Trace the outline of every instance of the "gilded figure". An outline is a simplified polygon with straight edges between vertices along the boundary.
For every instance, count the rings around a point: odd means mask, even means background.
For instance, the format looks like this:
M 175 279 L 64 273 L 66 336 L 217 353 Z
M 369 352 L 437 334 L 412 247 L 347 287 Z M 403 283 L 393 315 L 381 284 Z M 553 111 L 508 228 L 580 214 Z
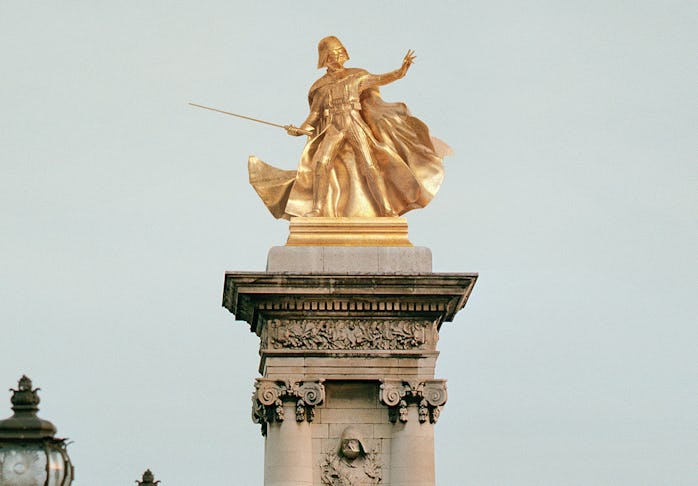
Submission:
M 380 98 L 379 87 L 403 78 L 415 60 L 414 51 L 408 51 L 398 69 L 384 74 L 373 74 L 363 69 L 344 67 L 350 56 L 338 38 L 330 36 L 320 40 L 318 47 L 318 68 L 326 68 L 326 73 L 311 86 L 308 97 L 311 112 L 299 127 L 287 126 L 286 131 L 293 136 L 307 135 L 308 139 L 296 171 L 280 170 L 251 155 L 249 161 L 250 182 L 275 217 L 287 219 L 294 216 L 316 217 L 384 217 L 399 216 L 412 209 L 426 206 L 435 195 L 443 179 L 442 158 L 451 151 L 446 144 L 430 136 L 428 127 L 410 113 L 405 104 L 385 102 Z

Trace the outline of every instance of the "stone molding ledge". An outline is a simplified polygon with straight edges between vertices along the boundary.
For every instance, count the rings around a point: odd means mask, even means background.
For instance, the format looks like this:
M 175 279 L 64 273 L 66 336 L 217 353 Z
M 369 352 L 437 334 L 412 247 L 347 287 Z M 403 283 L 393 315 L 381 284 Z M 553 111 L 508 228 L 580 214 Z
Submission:
M 408 421 L 408 412 L 407 407 L 412 403 L 417 404 L 420 424 L 428 421 L 433 424 L 437 422 L 441 411 L 447 400 L 446 380 L 440 379 L 421 381 L 381 380 L 380 391 L 380 401 L 389 408 L 389 418 L 392 423 Z
M 331 318 L 382 319 L 420 317 L 436 322 L 437 331 L 443 322 L 452 321 L 455 315 L 466 303 L 477 278 L 477 274 L 464 274 L 370 275 L 311 275 L 258 272 L 226 272 L 225 279 L 223 304 L 237 319 L 248 322 L 252 331 L 260 335 L 265 320 L 279 318 Z
M 281 422 L 285 420 L 284 402 L 296 401 L 295 418 L 297 422 L 312 422 L 314 418 L 314 408 L 325 400 L 325 390 L 322 380 L 312 381 L 303 381 L 291 379 L 283 380 L 275 380 L 264 378 L 257 378 L 252 398 L 252 422 L 261 424 L 262 434 L 266 436 L 267 424 L 274 422 Z

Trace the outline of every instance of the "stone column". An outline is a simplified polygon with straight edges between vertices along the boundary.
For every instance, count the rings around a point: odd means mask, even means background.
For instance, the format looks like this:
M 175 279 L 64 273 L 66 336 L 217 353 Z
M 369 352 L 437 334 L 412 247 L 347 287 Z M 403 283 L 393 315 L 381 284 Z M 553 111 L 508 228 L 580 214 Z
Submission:
M 390 455 L 390 470 L 391 486 L 434 486 L 435 482 L 434 449 L 434 435 L 433 426 L 430 422 L 420 423 L 419 418 L 418 404 L 408 404 L 406 422 L 399 421 L 394 425 L 392 433 L 392 441 Z
M 311 423 L 314 419 L 315 407 L 324 401 L 324 387 L 320 381 L 302 381 L 288 376 L 285 380 L 277 380 L 262 378 L 257 378 L 253 400 L 253 420 L 262 425 L 262 432 L 265 436 L 265 458 L 264 481 L 265 486 L 313 486 L 313 476 L 314 468 Z
M 265 457 L 264 486 L 313 486 L 313 470 L 312 439 L 310 422 L 305 421 L 299 422 L 293 419 L 296 412 L 295 404 L 287 402 L 283 407 L 285 415 L 290 418 L 281 422 L 275 422 L 268 424 L 265 442 Z
M 438 379 L 421 381 L 383 380 L 380 389 L 380 401 L 389 408 L 390 419 L 393 424 L 390 457 L 390 477 L 392 486 L 433 486 L 435 482 L 434 447 L 434 436 L 433 425 L 438 419 L 441 411 L 447 400 L 446 380 Z

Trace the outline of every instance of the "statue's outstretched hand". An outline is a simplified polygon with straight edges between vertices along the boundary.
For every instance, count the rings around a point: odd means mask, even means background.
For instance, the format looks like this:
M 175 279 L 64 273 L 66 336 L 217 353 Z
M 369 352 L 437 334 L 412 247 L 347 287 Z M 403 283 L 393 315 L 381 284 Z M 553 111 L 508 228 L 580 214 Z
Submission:
M 416 57 L 414 51 L 410 49 L 407 52 L 403 59 L 402 65 L 400 69 L 400 77 L 404 76 L 407 72 L 409 68 L 413 63 Z
M 312 135 L 312 131 L 302 129 L 293 125 L 287 125 L 283 127 L 287 132 L 290 135 L 295 136 L 308 135 L 308 136 Z

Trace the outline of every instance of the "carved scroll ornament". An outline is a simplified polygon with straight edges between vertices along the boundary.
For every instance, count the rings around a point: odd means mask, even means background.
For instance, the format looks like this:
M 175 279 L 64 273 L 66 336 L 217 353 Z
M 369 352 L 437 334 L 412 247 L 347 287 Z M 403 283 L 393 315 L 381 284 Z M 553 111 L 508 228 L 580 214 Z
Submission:
M 380 399 L 382 403 L 389 407 L 389 415 L 391 422 L 395 423 L 399 420 L 405 423 L 408 419 L 408 405 L 413 402 L 418 405 L 419 422 L 423 423 L 427 422 L 436 423 L 441 411 L 447 400 L 447 393 L 445 381 L 441 380 L 433 380 L 422 382 L 416 382 L 384 380 L 380 387 Z
M 267 424 L 273 422 L 282 422 L 285 418 L 284 401 L 296 400 L 296 421 L 301 422 L 305 421 L 312 422 L 314 418 L 314 408 L 324 401 L 325 393 L 324 387 L 321 381 L 313 382 L 303 382 L 295 380 L 280 381 L 261 378 L 257 378 L 255 385 L 255 390 L 252 397 L 252 422 L 261 424 L 262 434 L 266 436 Z

